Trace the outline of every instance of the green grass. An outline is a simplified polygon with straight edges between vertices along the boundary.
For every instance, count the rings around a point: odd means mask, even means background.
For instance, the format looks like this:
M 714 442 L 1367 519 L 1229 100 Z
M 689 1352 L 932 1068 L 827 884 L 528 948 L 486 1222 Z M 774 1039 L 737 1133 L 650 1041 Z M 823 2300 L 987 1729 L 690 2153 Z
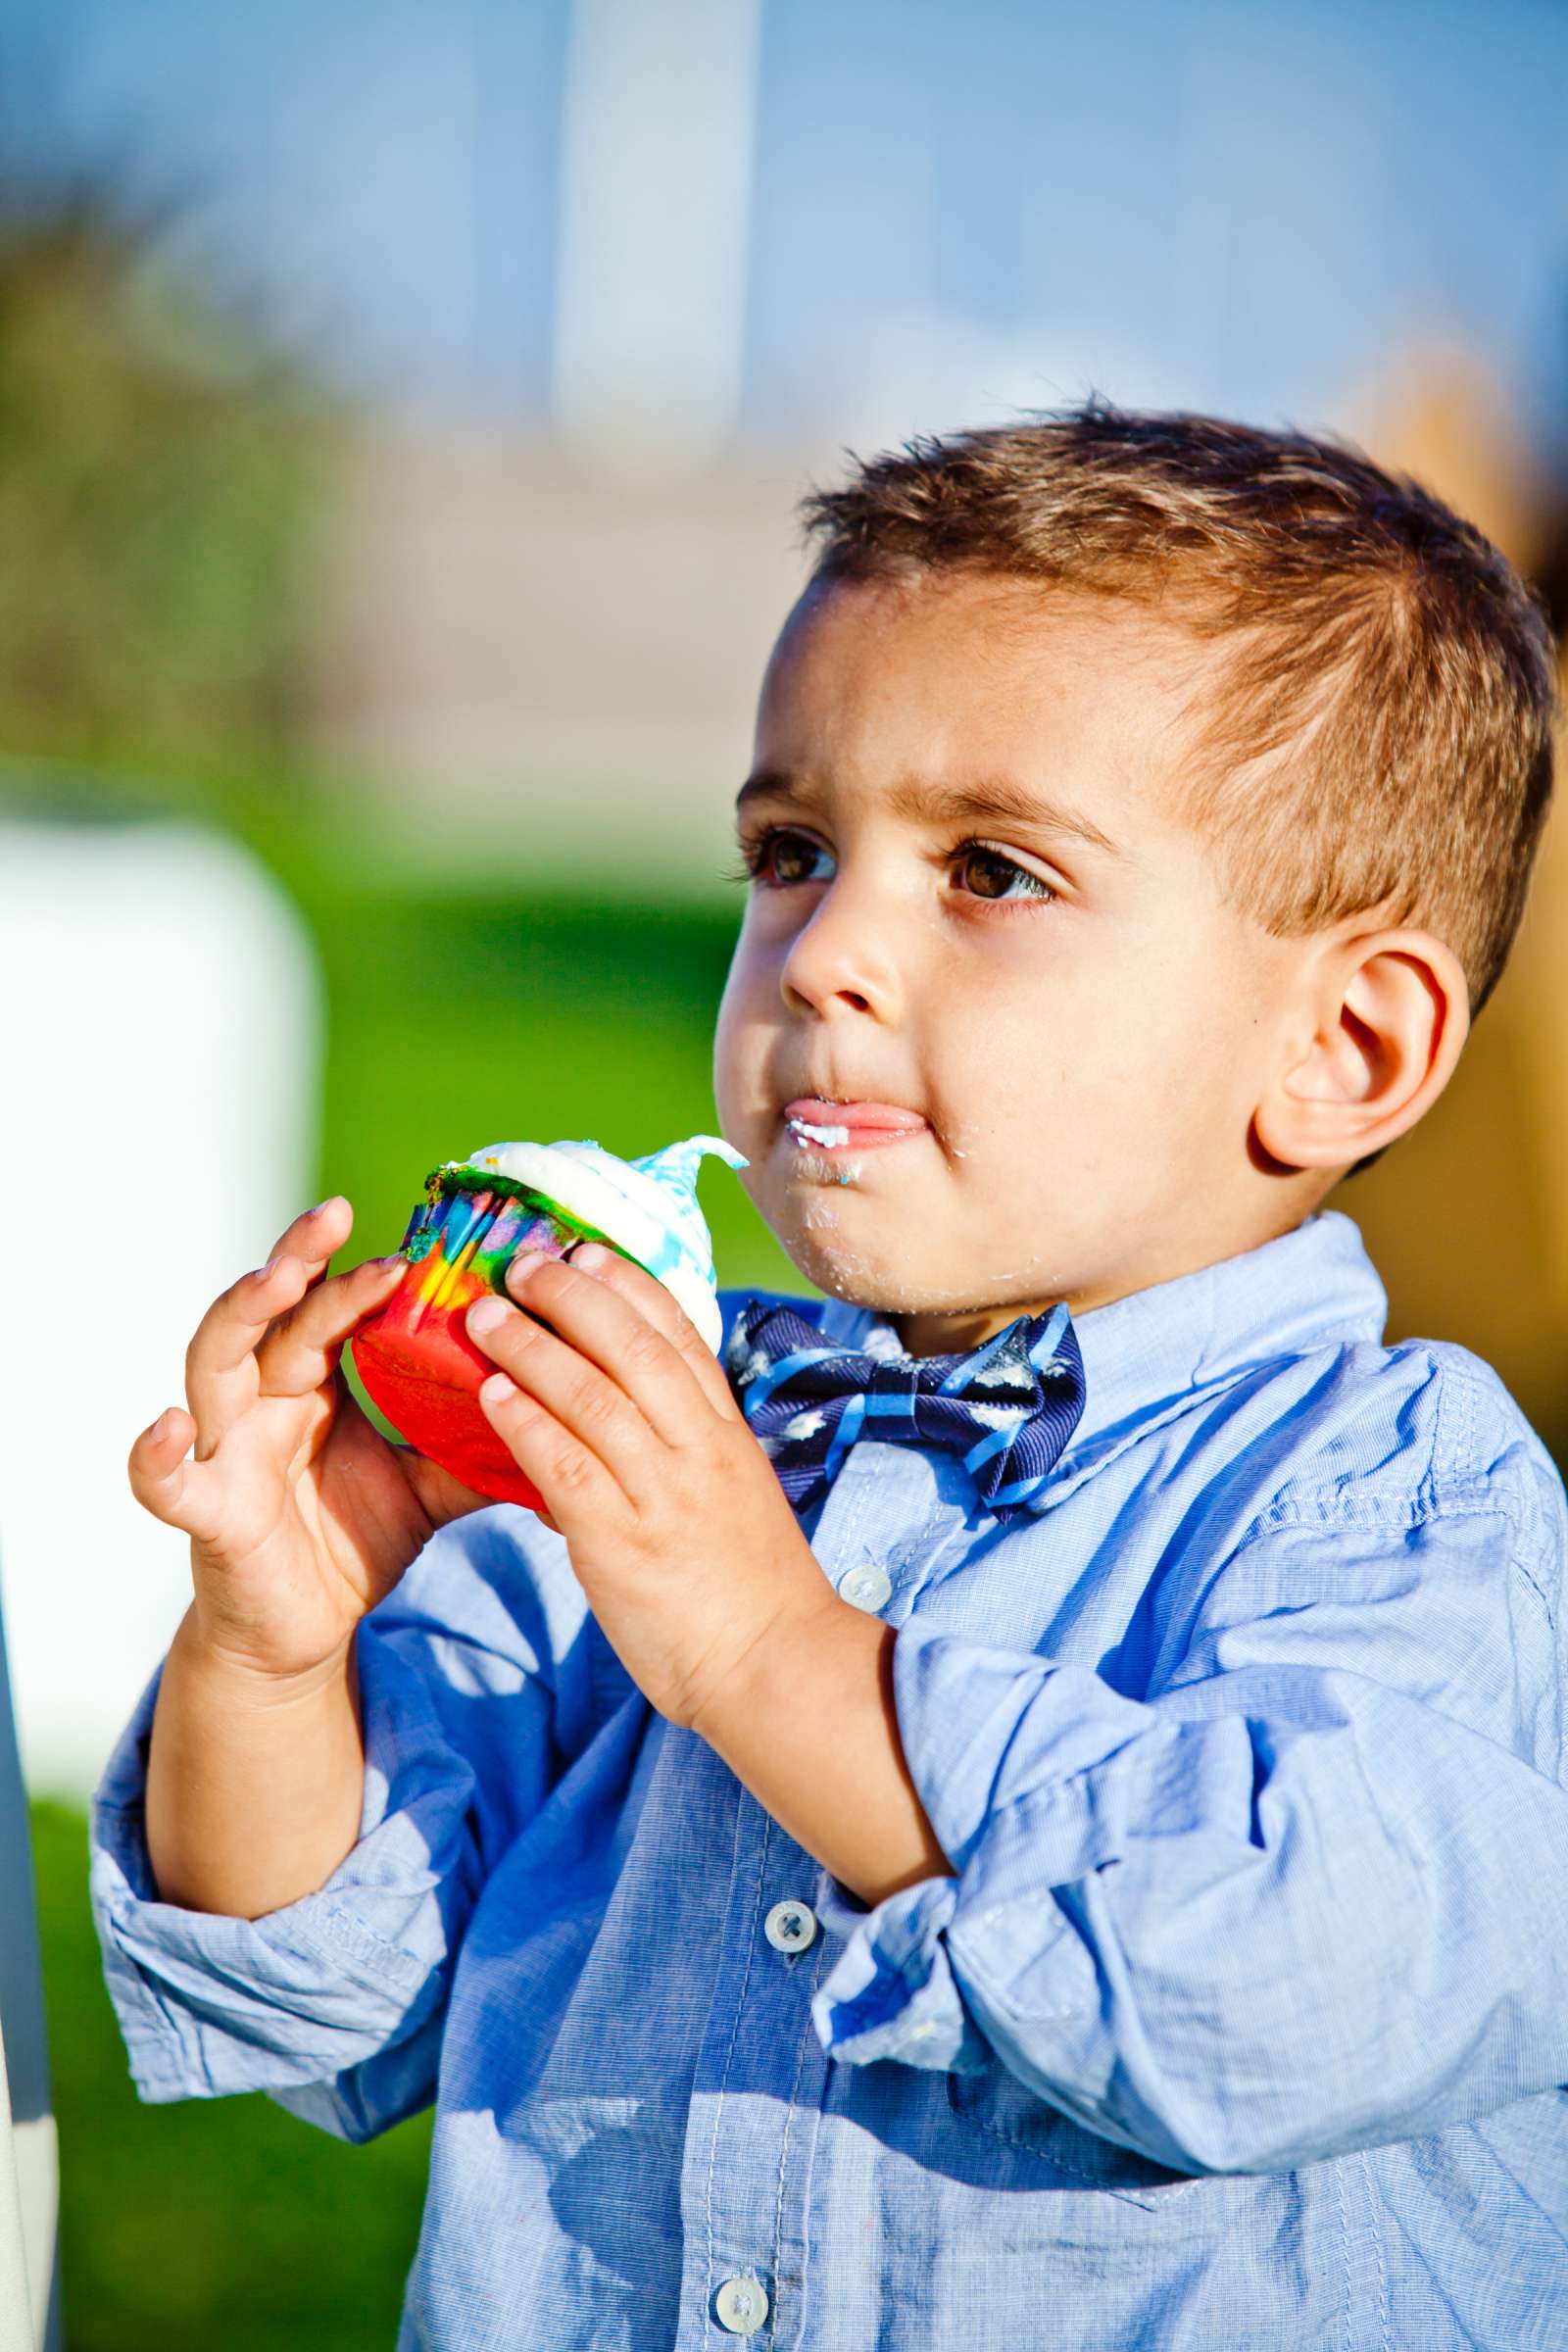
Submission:
M 303 909 L 320 964 L 327 1012 L 318 1192 L 344 1191 L 357 1205 L 356 1256 L 395 1248 L 430 1166 L 496 1138 L 589 1136 L 629 1154 L 712 1126 L 710 1036 L 739 909 L 710 902 L 680 906 L 525 895 L 499 882 L 490 890 L 421 888 L 347 860 L 331 821 L 266 796 L 232 815 Z M 84 1822 L 72 1810 L 42 1803 L 33 1820 L 56 2099 L 62 2136 L 64 2280 L 70 2352 L 369 2352 L 391 2346 L 423 2195 L 429 2125 L 413 2123 L 367 2148 L 347 2148 L 257 2097 L 146 2109 L 136 2101 L 103 1984 L 86 1900 Z M 714 1166 L 702 1184 L 723 1280 L 787 1284 L 792 1274 L 731 1176 Z
M 404 2280 L 416 2238 L 428 2151 L 428 2118 L 417 2119 L 366 2147 L 351 2148 L 288 2116 L 262 2096 L 148 2108 L 137 2101 L 103 1981 L 86 1895 L 86 1825 L 80 1814 L 53 1802 L 33 1807 L 32 1828 L 55 2101 L 61 2135 L 64 2293 L 68 2352 L 386 2352 L 394 2341 Z

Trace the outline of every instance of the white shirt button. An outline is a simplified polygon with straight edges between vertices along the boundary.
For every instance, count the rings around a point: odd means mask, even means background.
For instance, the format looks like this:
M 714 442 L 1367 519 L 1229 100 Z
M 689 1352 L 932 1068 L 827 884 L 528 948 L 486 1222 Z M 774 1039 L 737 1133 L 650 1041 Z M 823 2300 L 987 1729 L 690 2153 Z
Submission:
M 892 1582 L 888 1575 L 873 1563 L 863 1563 L 847 1572 L 837 1587 L 841 1597 L 856 1607 L 869 1613 L 875 1613 L 885 1605 L 892 1593 Z
M 804 1952 L 813 1943 L 818 1932 L 818 1922 L 811 1908 L 800 1900 L 786 1900 L 773 1905 L 764 1919 L 764 1935 L 774 1949 L 786 1954 Z
M 768 2297 L 760 2281 L 753 2278 L 731 2277 L 720 2284 L 714 2298 L 714 2313 L 720 2325 L 730 2332 L 745 2336 L 753 2335 L 765 2325 L 769 2308 Z

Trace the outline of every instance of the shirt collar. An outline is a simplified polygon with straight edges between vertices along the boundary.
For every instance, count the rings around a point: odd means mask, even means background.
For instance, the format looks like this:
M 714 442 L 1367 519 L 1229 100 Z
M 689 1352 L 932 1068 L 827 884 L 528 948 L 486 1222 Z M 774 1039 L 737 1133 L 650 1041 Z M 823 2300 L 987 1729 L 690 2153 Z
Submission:
M 1387 1313 L 1386 1293 L 1351 1218 L 1335 1211 L 1317 1211 L 1299 1226 L 1250 1250 L 1124 1298 L 1073 1319 L 1085 1366 L 1087 1402 L 1072 1447 L 1187 1394 L 1265 1361 L 1303 1352 L 1333 1338 L 1381 1342 Z
M 1073 1317 L 1086 1375 L 1086 1406 L 1069 1450 L 1080 1457 L 1086 1443 L 1170 1404 L 1183 1395 L 1266 1360 L 1302 1352 L 1335 1337 L 1380 1342 L 1387 1314 L 1387 1297 L 1352 1219 L 1337 1211 L 1318 1210 L 1298 1227 L 1253 1249 Z M 830 1298 L 817 1318 L 827 1340 L 872 1352 L 899 1346 L 889 1323 L 871 1311 Z

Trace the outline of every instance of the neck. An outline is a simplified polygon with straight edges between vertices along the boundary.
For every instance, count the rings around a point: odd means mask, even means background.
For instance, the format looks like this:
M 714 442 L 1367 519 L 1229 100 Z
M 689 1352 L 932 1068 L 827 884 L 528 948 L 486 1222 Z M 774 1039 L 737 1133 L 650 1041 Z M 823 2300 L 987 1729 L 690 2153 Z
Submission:
M 1064 1298 L 1074 1320 L 1097 1308 L 1257 1248 L 1299 1225 L 1321 1202 L 1321 1197 L 1305 1200 L 1293 1200 L 1288 1212 L 1226 1238 L 1215 1238 L 1113 1269 L 1076 1284 L 1069 1280 L 1054 1294 L 958 1308 L 900 1311 L 889 1316 L 906 1352 L 912 1357 L 969 1352 L 1018 1319 L 1041 1315 Z

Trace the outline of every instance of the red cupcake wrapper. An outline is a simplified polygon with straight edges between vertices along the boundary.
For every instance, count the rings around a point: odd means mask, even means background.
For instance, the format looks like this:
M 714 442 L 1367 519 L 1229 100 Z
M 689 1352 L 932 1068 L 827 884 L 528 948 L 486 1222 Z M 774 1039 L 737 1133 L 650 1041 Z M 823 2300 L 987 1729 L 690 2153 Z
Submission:
M 476 1392 L 497 1366 L 468 1338 L 464 1322 L 468 1307 L 488 1291 L 506 1297 L 505 1270 L 520 1249 L 562 1257 L 582 1239 L 610 1240 L 539 1194 L 481 1170 L 439 1170 L 428 1181 L 426 1201 L 415 1212 L 402 1246 L 408 1268 L 386 1304 L 349 1343 L 353 1359 L 368 1395 L 404 1439 L 468 1488 L 492 1499 L 542 1508 L 542 1499 L 484 1416 Z

